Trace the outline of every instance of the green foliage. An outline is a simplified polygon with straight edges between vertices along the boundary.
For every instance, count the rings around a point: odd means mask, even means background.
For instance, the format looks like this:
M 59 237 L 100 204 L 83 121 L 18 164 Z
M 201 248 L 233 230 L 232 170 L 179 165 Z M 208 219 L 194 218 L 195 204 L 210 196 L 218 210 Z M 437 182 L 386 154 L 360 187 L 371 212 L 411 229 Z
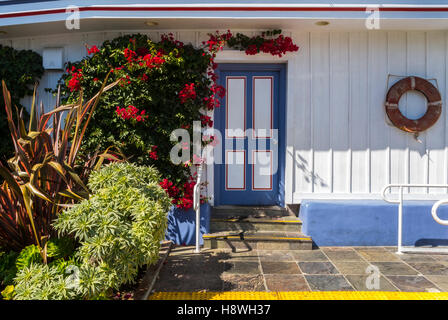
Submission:
M 19 271 L 24 268 L 31 266 L 31 264 L 42 263 L 43 261 L 40 250 L 36 245 L 30 245 L 26 247 L 19 253 L 19 254 L 16 261 L 16 267 L 18 271 Z
M 18 51 L 11 47 L 0 45 L 0 80 L 4 80 L 13 93 L 12 98 L 13 104 L 21 108 L 20 99 L 33 93 L 32 87 L 37 80 L 43 75 L 44 71 L 42 64 L 42 57 L 36 52 L 29 50 L 22 50 Z M 10 158 L 13 153 L 13 145 L 10 136 L 4 104 L 3 94 L 0 91 L 0 137 L 2 137 L 2 142 L 0 145 L 0 160 L 5 160 Z
M 18 272 L 17 276 L 15 279 L 15 286 L 14 290 L 15 294 L 14 299 L 17 300 L 61 300 L 74 299 L 79 297 L 78 291 L 70 287 L 67 280 L 67 276 L 60 272 L 56 267 L 42 264 L 34 264 L 26 266 Z
M 51 239 L 46 243 L 47 247 L 47 255 L 48 257 L 53 259 L 54 260 L 60 260 L 68 257 L 72 255 L 74 251 L 74 240 L 68 237 L 63 237 L 61 238 L 57 238 Z
M 210 60 L 208 52 L 188 44 L 183 45 L 169 40 L 154 42 L 146 35 L 137 34 L 123 36 L 103 43 L 99 52 L 80 61 L 67 64 L 68 72 L 74 67 L 83 75 L 79 85 L 87 97 L 101 85 L 93 80 L 102 79 L 109 70 L 114 69 L 111 79 L 127 79 L 118 86 L 104 94 L 101 100 L 101 106 L 95 110 L 82 147 L 82 153 L 89 154 L 98 148 L 103 149 L 113 145 L 119 147 L 131 161 L 140 165 L 154 165 L 163 176 L 180 187 L 187 181 L 190 171 L 181 164 L 176 166 L 170 161 L 169 154 L 174 142 L 170 141 L 170 134 L 174 129 L 190 127 L 190 135 L 193 122 L 200 120 L 200 110 L 206 106 L 205 98 L 211 95 L 210 86 L 212 82 L 207 76 Z M 161 52 L 165 61 L 160 67 L 150 69 L 136 64 L 129 64 L 123 53 L 125 49 L 154 54 Z M 116 114 L 117 105 L 126 109 L 130 104 L 141 110 L 145 110 L 148 117 L 145 121 L 137 122 L 132 119 L 125 120 Z M 67 98 L 67 102 L 75 101 L 79 95 L 78 90 L 70 91 L 68 84 L 73 77 L 73 72 L 62 76 L 62 92 Z M 179 99 L 179 92 L 189 83 L 194 83 L 196 98 L 184 103 Z M 154 145 L 157 145 L 158 160 L 151 158 L 149 153 Z M 141 80 L 144 75 L 147 80 Z
M 11 300 L 13 299 L 15 294 L 14 287 L 13 285 L 8 285 L 1 293 L 2 296 L 4 300 Z
M 11 285 L 14 278 L 17 272 L 16 264 L 15 264 L 18 254 L 13 251 L 8 252 L 10 253 L 0 252 L 0 287 Z
M 94 192 L 90 198 L 61 213 L 54 223 L 54 227 L 62 234 L 69 234 L 74 236 L 81 244 L 76 255 L 81 262 L 80 275 L 81 286 L 85 295 L 91 298 L 103 294 L 109 288 L 118 289 L 120 285 L 133 282 L 141 266 L 157 262 L 160 243 L 163 239 L 167 224 L 167 215 L 170 205 L 170 200 L 165 192 L 159 185 L 159 174 L 155 168 L 149 167 L 141 167 L 127 163 L 114 163 L 92 173 L 89 180 L 89 186 Z
M 241 51 L 247 50 L 248 46 L 254 45 L 259 48 L 265 41 L 265 36 L 270 37 L 276 36 L 281 34 L 283 30 L 278 29 L 274 30 L 270 30 L 263 32 L 262 36 L 258 35 L 253 37 L 250 37 L 241 33 L 234 35 L 227 40 L 227 46 Z

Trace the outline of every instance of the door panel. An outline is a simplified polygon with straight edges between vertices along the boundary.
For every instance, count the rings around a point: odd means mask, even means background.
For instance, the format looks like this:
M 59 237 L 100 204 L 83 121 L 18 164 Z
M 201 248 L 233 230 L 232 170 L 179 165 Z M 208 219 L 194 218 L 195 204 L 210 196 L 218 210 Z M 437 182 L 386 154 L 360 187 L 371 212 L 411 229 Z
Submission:
M 284 110 L 284 65 L 253 65 L 237 65 L 234 70 L 228 65 L 219 71 L 219 81 L 226 89 L 226 95 L 222 100 L 221 107 L 215 109 L 215 128 L 219 130 L 223 141 L 218 146 L 221 150 L 223 156 L 222 163 L 215 164 L 215 205 L 279 205 L 282 201 L 279 186 L 282 176 L 282 168 L 278 166 L 282 161 L 284 125 L 283 115 L 279 114 L 280 110 Z

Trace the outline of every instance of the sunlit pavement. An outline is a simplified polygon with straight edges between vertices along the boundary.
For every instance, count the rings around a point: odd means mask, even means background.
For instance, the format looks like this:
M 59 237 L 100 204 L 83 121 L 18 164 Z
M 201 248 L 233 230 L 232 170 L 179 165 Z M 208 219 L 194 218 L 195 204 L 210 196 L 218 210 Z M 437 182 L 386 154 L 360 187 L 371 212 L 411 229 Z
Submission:
M 245 299 L 315 299 L 448 299 L 448 255 L 412 253 L 399 255 L 395 253 L 396 248 L 390 247 L 327 247 L 311 250 L 249 250 L 239 249 L 235 252 L 219 249 L 205 249 L 199 254 L 194 253 L 194 247 L 176 246 L 172 250 L 161 270 L 150 299 L 205 299 Z M 415 292 L 406 295 L 402 293 Z

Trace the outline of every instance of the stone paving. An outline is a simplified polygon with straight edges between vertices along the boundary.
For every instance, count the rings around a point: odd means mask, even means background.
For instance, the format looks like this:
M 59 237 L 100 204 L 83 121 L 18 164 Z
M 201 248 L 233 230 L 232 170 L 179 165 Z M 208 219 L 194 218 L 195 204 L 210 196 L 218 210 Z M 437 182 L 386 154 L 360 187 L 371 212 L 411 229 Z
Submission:
M 448 291 L 448 255 L 412 253 L 397 255 L 394 247 L 326 247 L 310 250 L 266 250 L 236 251 L 217 249 L 205 249 L 199 254 L 193 253 L 194 247 L 176 246 L 171 251 L 160 273 L 153 290 L 157 292 L 246 291 L 383 291 L 428 292 Z M 367 283 L 373 284 L 373 281 L 366 281 L 371 274 L 367 270 L 370 265 L 379 269 L 379 287 L 372 289 L 367 288 Z

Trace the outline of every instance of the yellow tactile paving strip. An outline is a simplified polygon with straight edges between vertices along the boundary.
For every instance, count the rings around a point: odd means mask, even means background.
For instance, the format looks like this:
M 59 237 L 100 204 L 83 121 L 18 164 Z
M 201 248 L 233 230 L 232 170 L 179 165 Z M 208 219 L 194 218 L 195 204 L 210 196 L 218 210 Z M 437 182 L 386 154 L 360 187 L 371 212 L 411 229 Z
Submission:
M 400 292 L 362 291 L 327 291 L 323 292 L 155 292 L 149 296 L 148 300 L 448 300 L 448 292 Z

